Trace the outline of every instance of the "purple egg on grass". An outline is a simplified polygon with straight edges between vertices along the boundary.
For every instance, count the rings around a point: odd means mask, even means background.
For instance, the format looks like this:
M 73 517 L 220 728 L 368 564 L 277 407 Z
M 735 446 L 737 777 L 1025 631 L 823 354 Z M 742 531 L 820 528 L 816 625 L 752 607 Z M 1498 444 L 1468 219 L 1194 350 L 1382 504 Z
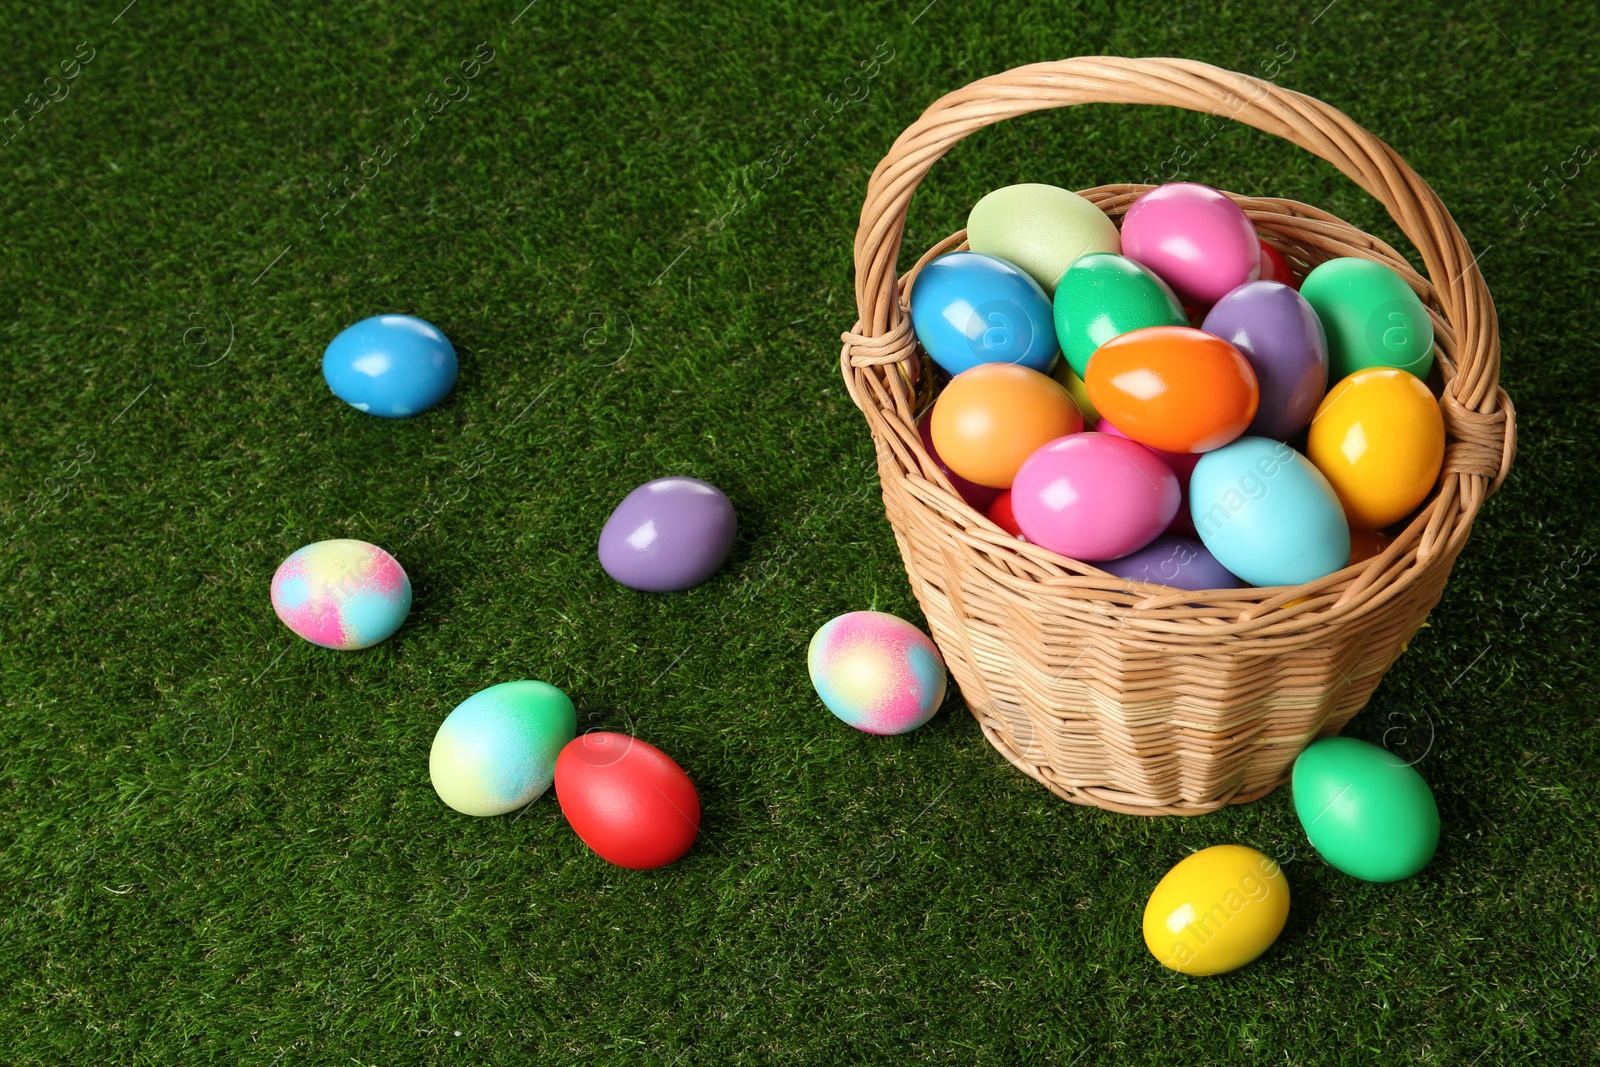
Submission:
M 641 591 L 660 592 L 683 590 L 704 582 L 724 563 L 732 548 L 737 526 L 734 509 L 724 493 L 707 482 L 687 477 L 667 477 L 648 482 L 629 493 L 613 512 L 602 530 L 597 553 L 604 570 L 618 582 Z
M 1199 540 L 1168 535 L 1159 537 L 1144 548 L 1120 558 L 1097 563 L 1099 568 L 1119 577 L 1191 591 L 1219 589 L 1244 588 L 1247 584 L 1227 570 Z
M 1215 304 L 1204 320 L 1202 329 L 1233 344 L 1251 365 L 1259 382 L 1260 398 L 1256 416 L 1244 433 L 1284 441 L 1308 425 L 1327 389 L 1328 345 L 1324 327 L 1308 301 L 1288 285 L 1269 281 L 1251 281 L 1230 291 Z

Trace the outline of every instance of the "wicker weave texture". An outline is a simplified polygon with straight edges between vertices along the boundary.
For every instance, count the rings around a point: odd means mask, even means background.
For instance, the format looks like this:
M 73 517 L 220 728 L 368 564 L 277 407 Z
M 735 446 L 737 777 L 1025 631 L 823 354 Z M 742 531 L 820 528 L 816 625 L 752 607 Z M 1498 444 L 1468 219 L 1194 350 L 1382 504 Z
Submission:
M 871 178 L 855 244 L 857 323 L 843 337 L 841 371 L 875 441 L 886 511 L 915 594 L 968 705 L 994 747 L 1066 800 L 1136 814 L 1198 814 L 1258 798 L 1283 783 L 1298 752 L 1315 738 L 1337 732 L 1359 709 L 1436 604 L 1483 501 L 1505 480 L 1515 452 L 1514 410 L 1498 383 L 1498 335 L 1493 304 L 1465 240 L 1437 196 L 1388 146 L 1325 103 L 1253 78 L 1186 60 L 1085 57 L 1023 67 L 972 83 L 936 102 L 898 138 Z M 988 124 L 1032 111 L 1081 103 L 1132 103 L 1174 106 L 1225 115 L 1277 135 L 1329 161 L 1382 203 L 1423 256 L 1427 277 L 1417 274 L 1394 249 L 1325 212 L 1293 201 L 1233 196 L 1266 239 L 1303 267 L 1342 255 L 1376 259 L 1398 270 L 1429 307 L 1436 334 L 1435 381 L 1448 436 L 1444 469 L 1434 495 L 1381 556 L 1306 585 L 1193 593 L 1129 581 L 1014 539 L 965 504 L 927 456 L 914 427 L 927 382 L 905 301 L 915 274 L 934 256 L 965 245 L 959 232 L 928 251 L 903 278 L 896 273 L 907 208 L 921 178 L 960 138 Z M 1082 192 L 1116 219 L 1148 186 L 1110 185 Z

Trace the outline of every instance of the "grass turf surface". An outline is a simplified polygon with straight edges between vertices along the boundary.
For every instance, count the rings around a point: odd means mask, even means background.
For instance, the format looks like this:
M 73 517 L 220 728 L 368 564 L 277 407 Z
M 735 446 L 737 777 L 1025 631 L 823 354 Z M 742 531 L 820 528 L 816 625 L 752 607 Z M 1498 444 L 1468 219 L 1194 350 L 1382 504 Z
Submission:
M 47 89 L 60 99 L 0 137 L 3 310 L 0 599 L 0 1047 L 14 1064 L 1049 1062 L 1096 1064 L 1582 1063 L 1600 1056 L 1593 649 L 1594 291 L 1600 280 L 1599 176 L 1574 150 L 1595 147 L 1596 9 L 1480 1 L 1451 14 L 1401 2 L 1282 5 L 749 5 L 312 7 L 8 3 L 1 117 Z M 930 726 L 900 740 L 862 737 L 821 710 L 806 683 L 803 645 L 838 612 L 872 606 L 920 620 L 880 507 L 869 439 L 837 376 L 837 333 L 852 321 L 850 248 L 866 177 L 898 131 L 938 95 L 975 77 L 1041 58 L 1108 52 L 1185 55 L 1252 72 L 1331 101 L 1394 145 L 1439 192 L 1474 245 L 1497 302 L 1524 448 L 1513 478 L 1485 510 L 1442 604 L 1350 731 L 1418 757 L 1445 819 L 1438 858 L 1399 886 L 1357 884 L 1309 854 L 1286 793 L 1197 820 L 1129 818 L 1063 804 L 990 751 L 956 694 Z M 515 817 L 474 820 L 447 812 L 428 787 L 425 756 L 438 721 L 472 691 L 517 677 L 545 678 L 573 694 L 583 725 L 635 731 L 677 757 L 701 789 L 705 831 L 688 859 L 650 875 L 612 869 L 586 852 L 548 796 Z M 1382 210 L 1327 166 L 1263 135 L 1166 110 L 1094 107 L 1021 119 L 973 136 L 936 167 L 913 204 L 904 260 L 955 228 L 983 191 L 1019 180 L 1081 186 L 1175 176 L 1308 201 L 1393 239 Z M 1142 948 L 1138 914 L 1157 875 L 1191 850 L 1223 841 L 1256 845 L 1283 860 L 1295 897 L 1288 929 L 1266 958 L 1226 979 L 1191 980 L 1165 973 Z M 607 580 L 592 555 L 599 525 L 628 487 L 673 472 L 724 486 L 742 516 L 740 543 L 717 579 L 679 596 L 641 596 Z M 276 563 L 302 543 L 342 535 L 390 546 L 413 577 L 417 606 L 397 637 L 363 654 L 334 654 L 293 639 L 270 613 L 266 585 Z M 407 422 L 363 417 L 331 398 L 318 373 L 321 348 L 344 325 L 381 310 L 412 311 L 442 326 L 462 354 L 462 379 L 443 407 Z M 42 79 L 86 55 L 65 96 Z

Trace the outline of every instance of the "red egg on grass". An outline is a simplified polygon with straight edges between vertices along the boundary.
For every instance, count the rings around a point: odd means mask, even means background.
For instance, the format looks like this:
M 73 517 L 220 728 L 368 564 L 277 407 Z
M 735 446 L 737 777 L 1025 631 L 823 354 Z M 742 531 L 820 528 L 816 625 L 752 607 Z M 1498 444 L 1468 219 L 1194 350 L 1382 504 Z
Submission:
M 697 836 L 702 812 L 696 790 L 685 772 L 659 748 L 627 735 L 604 730 L 581 734 L 563 748 L 555 763 L 554 784 L 559 804 L 570 825 L 587 846 L 609 863 L 636 870 L 648 870 L 669 864 L 686 854 Z

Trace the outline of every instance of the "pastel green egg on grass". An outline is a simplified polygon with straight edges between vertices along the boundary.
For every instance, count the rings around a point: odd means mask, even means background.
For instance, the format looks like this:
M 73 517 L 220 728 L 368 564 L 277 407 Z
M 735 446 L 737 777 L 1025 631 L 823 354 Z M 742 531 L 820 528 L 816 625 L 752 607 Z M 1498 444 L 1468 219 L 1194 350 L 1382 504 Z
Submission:
M 1355 738 L 1335 737 L 1313 742 L 1296 759 L 1291 777 L 1295 811 L 1314 848 L 1329 863 L 1346 874 L 1370 882 L 1393 882 L 1412 876 L 1426 866 L 1435 853 L 1440 833 L 1440 819 L 1433 792 L 1415 768 L 1393 753 Z
M 1030 275 L 1048 293 L 1053 295 L 1057 282 L 1076 258 L 1092 252 L 1121 253 L 1120 233 L 1107 215 L 1087 199 L 1068 190 L 1047 184 L 1030 183 L 1008 186 L 988 193 L 972 208 L 968 218 L 967 237 L 970 250 L 1005 259 Z
M 541 681 L 523 680 L 498 684 L 473 694 L 454 709 L 437 731 L 430 754 L 429 771 L 434 790 L 449 807 L 466 815 L 489 816 L 511 812 L 539 798 L 553 783 L 556 760 L 564 746 L 576 737 L 576 714 L 571 700 L 559 688 Z

